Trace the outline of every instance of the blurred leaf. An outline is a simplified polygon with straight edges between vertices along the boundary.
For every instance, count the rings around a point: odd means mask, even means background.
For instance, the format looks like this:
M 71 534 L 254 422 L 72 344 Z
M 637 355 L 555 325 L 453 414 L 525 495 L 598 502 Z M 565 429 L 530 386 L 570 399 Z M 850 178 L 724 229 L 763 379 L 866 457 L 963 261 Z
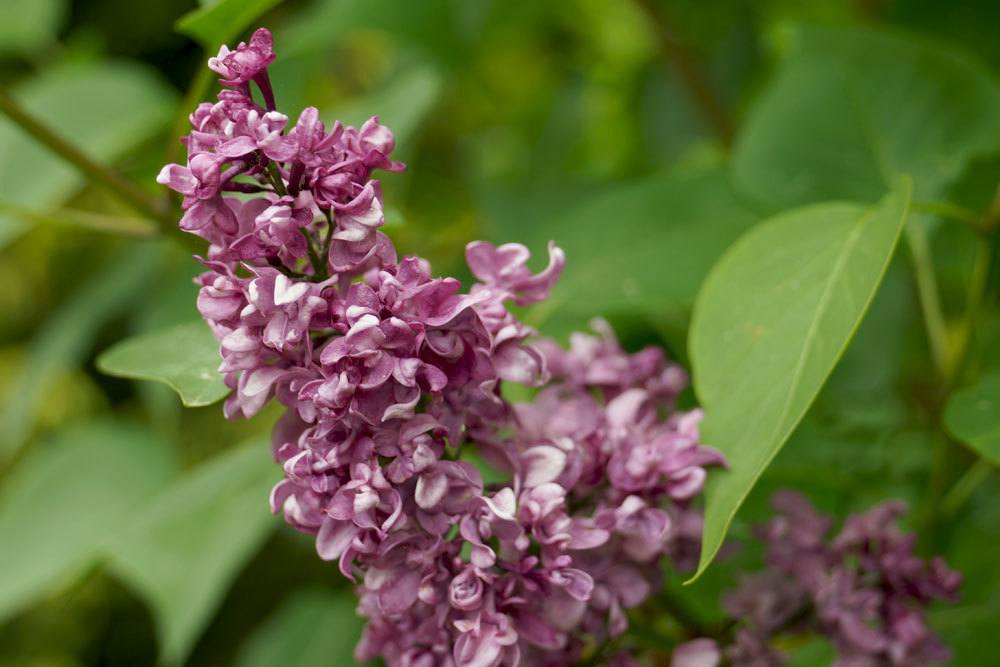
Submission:
M 749 491 L 801 419 L 839 359 L 861 321 L 886 270 L 906 218 L 910 194 L 909 181 L 904 181 L 878 204 L 868 208 L 844 203 L 820 204 L 782 214 L 762 223 L 734 244 L 712 270 L 699 293 L 692 320 L 690 346 L 695 388 L 707 415 L 701 431 L 704 439 L 726 455 L 730 470 L 714 474 L 706 488 L 706 509 L 701 559 L 696 577 L 707 567 L 721 545 L 729 525 Z
M 284 56 L 294 56 L 300 53 L 322 51 L 337 45 L 351 32 L 363 30 L 382 30 L 403 42 L 414 46 L 441 63 L 454 65 L 462 62 L 465 51 L 463 45 L 475 37 L 472 30 L 460 23 L 457 10 L 462 4 L 449 0 L 423 0 L 417 3 L 410 0 L 317 0 L 308 10 L 300 12 L 281 32 L 282 43 L 287 45 L 283 52 Z
M 900 256 L 889 268 L 867 314 L 847 350 L 828 380 L 818 400 L 817 406 L 827 412 L 841 426 L 859 426 L 883 432 L 897 428 L 908 420 L 905 402 L 899 390 L 904 384 L 901 380 L 906 364 L 906 342 L 915 339 L 919 349 L 923 350 L 924 336 L 913 297 L 912 283 L 905 257 Z
M 660 174 L 587 197 L 578 197 L 575 204 L 552 220 L 512 217 L 495 233 L 499 240 L 524 242 L 539 252 L 550 238 L 567 252 L 566 269 L 552 296 L 553 306 L 582 320 L 620 310 L 635 309 L 657 316 L 668 310 L 689 308 L 705 275 L 727 246 L 756 221 L 756 217 L 735 199 L 726 169 L 715 167 L 691 173 Z
M 114 162 L 165 127 L 172 117 L 176 96 L 152 71 L 136 64 L 105 62 L 67 64 L 48 69 L 13 91 L 13 95 L 27 110 L 98 162 Z M 0 180 L 4 185 L 4 199 L 12 204 L 33 210 L 45 210 L 60 203 L 82 187 L 85 179 L 74 169 L 0 115 L 0 154 L 18 158 L 0 163 Z M 0 248 L 26 228 L 26 222 L 4 213 L 0 218 Z
M 349 590 L 343 589 L 338 592 L 314 589 L 300 591 L 294 594 L 259 628 L 248 639 L 239 654 L 238 667 L 285 667 L 290 664 L 299 667 L 321 667 L 356 664 L 353 657 L 353 649 L 361 635 L 362 621 L 355 610 L 358 601 Z
M 812 202 L 843 198 L 869 202 L 877 200 L 903 173 L 913 176 L 915 199 L 932 199 L 961 174 L 968 160 L 1000 147 L 1000 88 L 988 71 L 948 50 L 908 38 L 858 29 L 797 29 L 792 50 L 779 74 L 753 109 L 734 154 L 734 170 L 737 187 L 776 209 Z
M 154 613 L 164 661 L 171 664 L 182 663 L 211 618 L 236 575 L 260 546 L 277 523 L 268 510 L 267 501 L 270 488 L 280 472 L 273 463 L 267 442 L 259 439 L 222 454 L 192 470 L 156 497 L 132 524 L 120 530 L 113 554 L 113 568 L 147 600 Z
M 65 14 L 66 6 L 65 0 L 32 0 L 28 2 L 13 0 L 4 0 L 3 5 L 3 19 L 0 23 L 0 54 L 12 53 L 24 56 L 29 56 L 44 48 L 54 44 L 56 40 L 56 33 Z
M 0 211 L 20 219 L 29 224 L 68 226 L 138 237 L 147 237 L 156 235 L 158 230 L 156 223 L 148 219 L 107 214 L 64 208 L 43 212 L 29 210 L 0 200 Z
M 797 638 L 795 645 L 787 647 L 783 652 L 787 660 L 786 667 L 813 667 L 819 665 L 836 665 L 838 654 L 830 640 L 824 637 L 812 637 L 810 638 Z
M 15 384 L 18 388 L 0 414 L 0 461 L 10 457 L 24 442 L 30 434 L 38 404 L 45 399 L 48 390 L 62 372 L 78 366 L 88 353 L 101 326 L 122 312 L 145 291 L 146 284 L 157 267 L 160 249 L 156 243 L 147 242 L 128 246 L 112 259 L 104 270 L 92 277 L 69 298 L 42 326 L 32 341 L 21 373 Z
M 949 566 L 962 573 L 963 581 L 960 602 L 956 605 L 938 605 L 928 613 L 932 628 L 941 634 L 955 656 L 947 664 L 957 667 L 979 667 L 984 664 L 984 657 L 995 654 L 996 621 L 1000 616 L 1000 570 L 997 566 L 997 546 L 1000 542 L 1000 504 L 995 501 L 1000 495 L 1000 476 L 993 475 L 980 484 L 972 502 L 966 503 L 964 512 L 954 517 L 957 529 L 947 545 L 947 551 L 943 554 Z
M 442 79 L 437 70 L 425 63 L 405 69 L 392 77 L 372 93 L 341 108 L 334 114 L 325 114 L 329 126 L 336 118 L 347 124 L 359 126 L 373 115 L 378 115 L 381 122 L 390 128 L 400 149 L 398 157 L 405 158 L 415 153 L 412 143 L 420 127 L 438 99 L 442 89 Z
M 202 2 L 200 7 L 188 13 L 178 20 L 176 27 L 178 31 L 194 39 L 214 55 L 220 46 L 234 39 L 244 31 L 254 26 L 255 22 L 267 11 L 279 4 L 283 0 L 218 0 L 214 2 Z
M 98 368 L 103 372 L 114 376 L 163 382 L 175 390 L 186 407 L 195 407 L 209 405 L 223 398 L 230 392 L 217 369 L 220 363 L 219 344 L 204 321 L 197 321 L 143 334 L 121 341 L 101 354 L 97 361 Z
M 166 483 L 176 472 L 177 464 L 169 447 L 153 433 L 135 426 L 112 421 L 97 421 L 68 428 L 37 445 L 4 481 L 0 495 L 0 529 L 5 545 L 0 551 L 0 620 L 28 605 L 98 559 L 104 546 L 129 523 L 136 506 Z
M 952 435 L 973 449 L 981 456 L 995 465 L 1000 466 L 1000 374 L 994 373 L 982 377 L 975 385 L 955 392 L 948 401 L 944 415 L 945 426 Z
M 994 596 L 993 600 L 980 604 L 941 608 L 932 610 L 929 616 L 933 629 L 943 634 L 946 645 L 955 653 L 947 664 L 951 667 L 982 667 L 984 656 L 993 655 L 996 649 L 995 638 L 997 620 L 1000 616 L 1000 596 Z

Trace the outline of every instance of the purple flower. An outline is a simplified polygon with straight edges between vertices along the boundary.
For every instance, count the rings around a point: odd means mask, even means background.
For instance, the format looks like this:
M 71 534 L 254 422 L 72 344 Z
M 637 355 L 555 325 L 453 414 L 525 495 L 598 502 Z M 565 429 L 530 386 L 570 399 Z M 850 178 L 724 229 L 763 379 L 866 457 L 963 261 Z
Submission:
M 671 667 L 717 667 L 721 661 L 721 653 L 716 642 L 710 639 L 694 639 L 676 647 L 671 657 Z
M 454 621 L 459 634 L 454 646 L 453 656 L 457 667 L 496 667 L 503 663 L 518 665 L 518 636 L 508 616 L 502 614 L 477 612 L 471 618 Z
M 472 273 L 487 287 L 507 294 L 519 305 L 526 305 L 546 299 L 549 293 L 561 274 L 565 263 L 565 254 L 551 242 L 549 245 L 549 266 L 539 274 L 533 275 L 527 267 L 530 254 L 525 246 L 518 244 L 507 244 L 497 247 L 483 241 L 468 244 L 466 251 L 466 258 Z
M 240 42 L 236 49 L 231 51 L 226 45 L 221 46 L 217 56 L 208 60 L 208 67 L 221 76 L 219 83 L 226 86 L 237 86 L 242 87 L 252 80 L 259 85 L 270 109 L 274 109 L 274 101 L 267 75 L 267 68 L 275 59 L 272 36 L 269 30 L 260 27 L 251 37 L 249 44 Z
M 373 116 L 359 128 L 323 124 L 315 107 L 304 109 L 293 127 L 276 107 L 267 69 L 274 58 L 271 35 L 263 28 L 231 52 L 226 46 L 209 62 L 227 88 L 191 113 L 186 164 L 166 165 L 157 179 L 183 196 L 180 227 L 208 241 L 197 304 L 220 344 L 220 371 L 233 392 L 224 405 L 227 418 L 251 417 L 274 399 L 287 410 L 273 430 L 272 453 L 284 476 L 271 492 L 270 507 L 296 529 L 314 536 L 317 554 L 355 583 L 366 628 L 356 652 L 360 660 L 380 657 L 391 667 L 532 665 L 550 667 L 576 664 L 587 646 L 606 642 L 627 630 L 628 610 L 643 603 L 660 586 L 662 558 L 687 564 L 700 532 L 700 515 L 689 503 L 702 489 L 706 466 L 721 465 L 722 457 L 699 442 L 700 411 L 676 412 L 673 403 L 687 376 L 653 347 L 631 355 L 621 348 L 607 324 L 597 323 L 598 336 L 574 335 L 569 351 L 542 340 L 509 309 L 547 299 L 566 263 L 562 250 L 550 243 L 548 267 L 533 274 L 525 246 L 472 242 L 465 253 L 476 282 L 467 290 L 453 277 L 436 277 L 426 259 L 399 255 L 384 232 L 383 196 L 374 170 L 399 171 L 393 133 Z M 487 485 L 467 456 L 480 454 L 508 474 L 508 482 Z M 918 624 L 901 611 L 893 614 L 899 646 L 917 646 Z M 532 403 L 514 405 L 503 399 L 505 381 L 540 387 Z M 254 102 L 251 81 L 265 97 L 264 109 Z M 614 664 L 630 665 L 626 652 Z
M 830 539 L 831 520 L 815 511 L 805 498 L 793 492 L 779 492 L 772 501 L 779 514 L 757 532 L 767 546 L 769 570 L 744 578 L 739 588 L 725 597 L 726 613 L 744 624 L 726 653 L 735 666 L 780 665 L 780 655 L 767 645 L 770 638 L 782 632 L 817 632 L 827 636 L 838 650 L 838 665 L 887 664 L 912 667 L 946 661 L 949 653 L 925 623 L 925 607 L 935 599 L 955 600 L 961 578 L 937 559 L 927 563 L 914 555 L 912 537 L 902 534 L 894 523 L 906 510 L 899 502 L 883 503 L 863 514 L 849 516 L 839 534 Z

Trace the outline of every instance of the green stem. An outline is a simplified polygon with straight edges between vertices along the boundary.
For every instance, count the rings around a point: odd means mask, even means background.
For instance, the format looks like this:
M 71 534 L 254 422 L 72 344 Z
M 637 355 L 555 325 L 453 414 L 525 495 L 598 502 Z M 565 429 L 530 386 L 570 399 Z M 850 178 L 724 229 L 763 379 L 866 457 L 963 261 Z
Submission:
M 925 497 L 923 519 L 927 539 L 933 534 L 942 516 L 948 516 L 958 510 L 975 488 L 988 475 L 989 469 L 983 470 L 983 462 L 979 460 L 966 470 L 950 488 L 946 489 L 949 467 L 954 471 L 956 460 L 951 451 L 958 446 L 948 437 L 940 422 L 944 402 L 951 391 L 961 380 L 969 355 L 975 327 L 988 284 L 994 250 L 993 241 L 988 231 L 992 207 L 983 217 L 972 274 L 970 278 L 963 316 L 950 347 L 946 349 L 945 365 L 939 366 L 941 386 L 934 412 L 938 428 L 934 431 L 933 455 L 928 492 Z M 924 287 L 921 291 L 921 304 L 925 305 L 924 294 L 929 286 L 933 291 L 930 308 L 925 308 L 925 319 L 928 319 L 928 332 L 932 330 L 931 320 L 926 317 L 926 312 L 933 312 L 936 306 L 939 319 L 940 312 L 930 255 L 921 227 L 916 237 L 908 236 L 917 269 L 918 288 L 924 275 Z M 943 317 L 939 321 L 943 330 Z
M 332 244 L 333 236 L 335 232 L 335 226 L 333 217 L 329 209 L 323 209 L 323 213 L 327 224 L 327 233 L 324 242 L 324 254 L 328 256 L 329 250 Z
M 912 209 L 915 211 L 934 215 L 943 219 L 959 222 L 977 229 L 979 229 L 981 223 L 980 216 L 974 212 L 947 201 L 933 201 L 917 200 L 912 203 Z
M 286 266 L 276 257 L 269 257 L 267 260 L 269 265 L 293 280 L 308 281 L 311 277 L 303 273 L 294 270 Z
M 983 218 L 982 223 L 982 228 L 984 232 L 990 232 L 1000 221 L 1000 184 L 999 182 L 994 193 L 994 197 L 989 208 Z
M 913 262 L 919 300 L 927 332 L 929 345 L 935 367 L 942 378 L 948 377 L 948 338 L 938 290 L 934 266 L 924 228 L 912 218 L 906 225 L 906 237 Z
M 154 236 L 159 232 L 156 223 L 145 218 L 138 218 L 110 215 L 81 210 L 63 208 L 45 212 L 37 212 L 0 200 L 0 210 L 31 223 L 41 225 L 69 225 L 104 232 L 136 237 L 147 237 Z
M 946 376 L 946 390 L 950 391 L 960 380 L 969 352 L 972 335 L 978 320 L 979 310 L 986 292 L 993 252 L 992 245 L 989 238 L 981 234 L 977 241 L 976 253 L 963 316 L 956 333 L 954 346 Z
M 93 182 L 102 185 L 138 211 L 159 222 L 164 230 L 176 230 L 176 220 L 165 210 L 159 206 L 153 197 L 117 172 L 92 160 L 79 149 L 30 114 L 12 97 L 4 92 L 0 92 L 0 111 L 35 139 L 75 167 L 86 177 Z
M 305 239 L 307 244 L 307 249 L 314 272 L 314 278 L 326 278 L 326 268 L 325 264 L 321 259 L 318 252 L 315 247 L 311 234 L 304 228 L 299 228 L 300 232 Z
M 968 499 L 979 485 L 989 477 L 993 470 L 993 466 L 984 459 L 980 458 L 960 477 L 943 498 L 941 506 L 943 516 L 950 516 L 957 512 Z
M 267 167 L 269 178 L 276 192 L 281 196 L 286 196 L 288 193 L 287 189 L 283 181 L 277 164 L 273 161 L 269 161 Z

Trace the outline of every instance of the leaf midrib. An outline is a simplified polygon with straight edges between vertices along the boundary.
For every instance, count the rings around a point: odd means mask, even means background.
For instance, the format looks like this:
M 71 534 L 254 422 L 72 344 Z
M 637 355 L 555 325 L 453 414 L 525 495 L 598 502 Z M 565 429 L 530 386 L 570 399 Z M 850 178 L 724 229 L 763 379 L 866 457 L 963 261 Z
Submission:
M 813 313 L 817 315 L 827 308 L 833 293 L 833 286 L 843 271 L 849 256 L 856 245 L 866 224 L 879 209 L 871 206 L 858 219 L 835 262 L 834 268 L 825 284 L 820 298 Z M 803 378 L 805 363 L 812 345 L 820 317 L 814 316 L 804 339 L 802 349 L 798 357 L 786 398 L 775 429 L 770 438 L 772 442 L 780 434 L 790 411 L 793 398 Z M 784 440 L 769 448 L 768 454 L 759 468 L 751 477 L 751 483 L 739 495 L 736 502 L 728 512 L 724 525 L 729 526 L 740 508 L 768 464 L 775 457 Z M 712 559 L 723 541 L 720 536 L 713 541 L 717 542 L 712 549 Z M 695 574 L 696 579 L 710 560 L 700 564 Z

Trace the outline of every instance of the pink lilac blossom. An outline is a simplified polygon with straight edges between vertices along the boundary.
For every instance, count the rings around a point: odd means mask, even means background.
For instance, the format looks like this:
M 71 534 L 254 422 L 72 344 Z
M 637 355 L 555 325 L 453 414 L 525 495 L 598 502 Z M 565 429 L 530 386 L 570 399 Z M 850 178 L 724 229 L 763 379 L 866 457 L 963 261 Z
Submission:
M 373 118 L 357 129 L 334 123 L 328 130 L 313 107 L 303 111 L 294 125 L 277 110 L 266 68 L 274 59 L 271 34 L 262 28 L 231 52 L 225 45 L 209 63 L 225 87 L 214 104 L 204 103 L 192 113 L 186 165 L 166 165 L 157 180 L 183 196 L 181 228 L 208 241 L 197 306 L 220 342 L 221 370 L 233 393 L 224 406 L 227 417 L 251 417 L 272 399 L 288 408 L 273 432 L 273 454 L 285 475 L 272 491 L 271 507 L 297 529 L 315 536 L 317 552 L 357 585 L 360 612 L 368 619 L 356 656 L 405 667 L 575 664 L 589 649 L 626 632 L 627 610 L 640 604 L 658 587 L 664 558 L 686 565 L 701 521 L 689 503 L 702 489 L 706 466 L 723 465 L 723 457 L 698 441 L 699 411 L 677 411 L 673 402 L 686 383 L 685 373 L 654 348 L 628 355 L 604 323 L 597 323 L 598 336 L 576 334 L 568 350 L 528 341 L 536 333 L 516 319 L 507 304 L 527 305 L 545 300 L 564 267 L 563 251 L 550 244 L 548 267 L 536 274 L 527 269 L 528 249 L 518 244 L 469 243 L 466 260 L 478 281 L 465 293 L 456 279 L 434 277 L 426 259 L 400 256 L 383 232 L 382 190 L 373 172 L 405 169 L 389 158 L 395 143 L 391 131 Z M 502 382 L 518 382 L 541 388 L 532 403 L 512 404 L 503 399 Z M 487 485 L 467 455 L 472 450 L 508 474 L 508 482 Z M 251 83 L 259 90 L 264 106 L 255 102 Z M 614 664 L 634 664 L 625 652 Z
M 850 516 L 832 540 L 828 535 L 833 521 L 817 512 L 802 495 L 785 490 L 772 498 L 777 515 L 757 531 L 767 550 L 768 569 L 745 577 L 738 588 L 725 596 L 723 604 L 729 616 L 740 623 L 733 643 L 723 652 L 734 667 L 768 667 L 784 664 L 784 656 L 770 645 L 771 638 L 780 634 L 820 633 L 830 639 L 838 654 L 837 667 L 865 667 L 872 666 L 915 667 L 948 661 L 949 652 L 928 626 L 924 610 L 933 600 L 957 600 L 961 575 L 949 569 L 939 557 L 926 561 L 914 555 L 914 538 L 901 532 L 895 523 L 906 511 L 901 502 L 885 502 L 862 514 Z

